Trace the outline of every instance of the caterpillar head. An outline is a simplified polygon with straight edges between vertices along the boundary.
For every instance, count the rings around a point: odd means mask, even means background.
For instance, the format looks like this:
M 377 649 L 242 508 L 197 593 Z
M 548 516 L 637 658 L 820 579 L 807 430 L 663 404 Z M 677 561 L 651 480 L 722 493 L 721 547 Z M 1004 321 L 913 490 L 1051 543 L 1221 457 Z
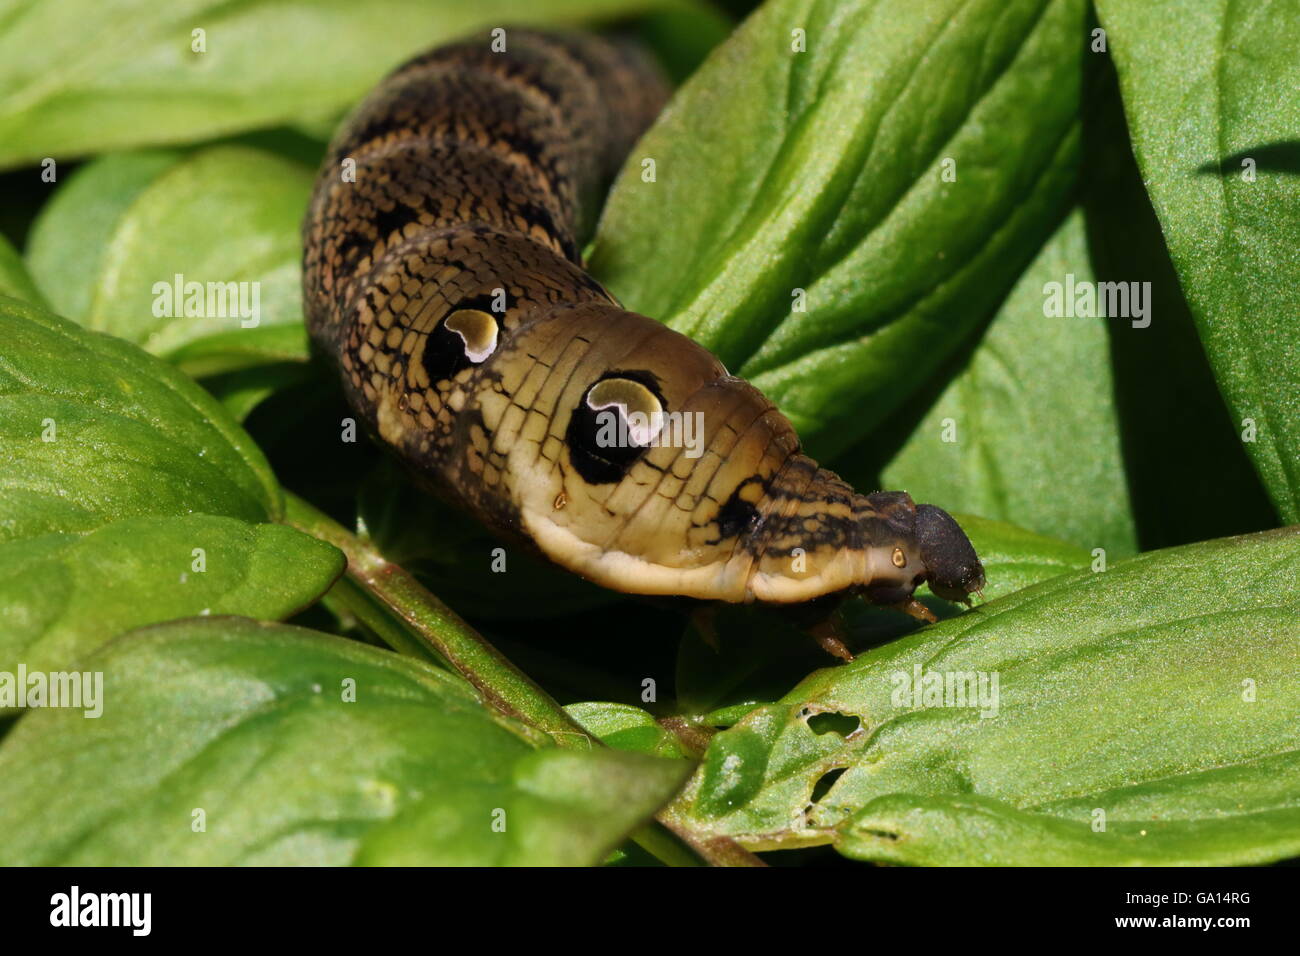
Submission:
M 969 595 L 982 589 L 985 583 L 984 569 L 969 539 L 955 520 L 945 511 L 933 505 L 921 504 L 916 506 L 914 530 L 915 538 L 926 573 L 926 580 L 935 594 L 944 599 L 969 603 Z

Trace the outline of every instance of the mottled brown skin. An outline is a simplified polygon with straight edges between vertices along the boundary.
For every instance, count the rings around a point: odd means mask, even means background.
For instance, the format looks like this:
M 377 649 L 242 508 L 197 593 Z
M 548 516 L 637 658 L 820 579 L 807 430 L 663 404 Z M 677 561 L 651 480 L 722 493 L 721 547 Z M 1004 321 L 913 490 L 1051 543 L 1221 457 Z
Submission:
M 924 579 L 942 596 L 962 599 L 983 585 L 983 570 L 966 537 L 947 514 L 897 491 L 862 495 L 800 453 L 796 433 L 769 400 L 698 345 L 651 318 L 626 311 L 582 269 L 578 243 L 602 191 L 666 98 L 666 86 L 640 55 L 596 38 L 509 30 L 501 53 L 488 35 L 432 51 L 399 68 L 366 100 L 338 133 L 322 168 L 305 225 L 304 292 L 310 331 L 317 345 L 338 364 L 349 400 L 371 430 L 437 490 L 459 502 L 497 532 L 523 540 L 563 567 L 617 591 L 718 601 L 795 604 L 857 592 L 878 603 L 905 605 Z M 670 412 L 702 413 L 703 455 L 665 444 L 608 453 L 588 431 L 595 385 L 608 379 Z M 344 176 L 349 160 L 355 163 L 355 182 Z

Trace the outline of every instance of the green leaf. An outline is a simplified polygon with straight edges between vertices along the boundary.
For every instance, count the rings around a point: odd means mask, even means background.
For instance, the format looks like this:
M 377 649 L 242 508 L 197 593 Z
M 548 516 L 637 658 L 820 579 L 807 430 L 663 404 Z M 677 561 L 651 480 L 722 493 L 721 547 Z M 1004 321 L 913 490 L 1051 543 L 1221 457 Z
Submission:
M 609 746 L 621 750 L 655 756 L 680 758 L 685 755 L 674 734 L 660 725 L 650 713 L 638 707 L 612 702 L 583 702 L 568 705 L 564 708 L 581 726 Z
M 106 252 L 135 200 L 158 176 L 181 160 L 180 152 L 159 150 L 100 157 L 75 170 L 65 183 L 55 182 L 53 193 L 34 220 L 28 241 L 26 259 L 32 276 L 56 312 L 81 323 L 89 313 L 97 285 L 105 267 Z
M 713 619 L 717 647 L 710 645 L 695 626 L 687 630 L 679 646 L 675 680 L 679 707 L 686 715 L 700 715 L 720 707 L 733 707 L 777 700 L 789 685 L 791 674 L 805 673 L 827 664 L 828 656 L 799 624 L 771 608 L 730 606 L 718 609 Z M 1090 566 L 1091 554 L 1079 547 L 1004 523 L 959 513 L 957 519 L 973 543 L 985 568 L 987 582 L 983 595 L 990 601 L 1056 576 Z M 845 641 L 855 651 L 874 646 L 917 630 L 916 620 L 895 610 L 874 606 L 860 600 L 847 600 L 840 608 Z M 943 619 L 965 611 L 959 606 L 935 597 L 924 584 L 918 591 L 918 598 Z M 700 719 L 711 725 L 709 716 Z
M 689 774 L 691 763 L 605 749 L 583 752 L 549 749 L 517 758 L 507 778 L 485 784 L 457 777 L 458 785 L 423 801 L 389 823 L 375 828 L 364 840 L 357 862 L 366 865 L 435 866 L 458 865 L 565 866 L 595 865 L 674 795 Z M 484 811 L 494 794 L 512 829 L 508 840 L 490 832 Z M 431 781 L 441 785 L 442 776 L 430 774 Z
M 169 355 L 169 359 L 191 376 L 203 377 L 287 363 L 305 364 L 310 350 L 306 328 L 299 320 L 287 324 L 260 326 L 255 328 L 240 328 L 203 337 L 180 347 Z
M 21 258 L 6 238 L 0 234 L 0 295 L 6 295 L 39 305 L 44 305 L 44 301 L 32 280 Z
M 1300 840 L 1295 837 L 1297 812 L 1285 793 L 1268 793 L 1270 773 L 1294 786 L 1295 760 L 1288 755 L 1222 777 L 1213 799 L 1201 805 L 1186 801 L 1182 788 L 1134 788 L 1133 793 L 1110 792 L 1124 816 L 1107 820 L 1105 833 L 1095 832 L 1091 824 L 1017 810 L 1005 803 L 971 795 L 928 796 L 900 795 L 874 799 L 847 824 L 836 846 L 847 856 L 864 860 L 922 865 L 1079 866 L 1162 866 L 1264 863 L 1300 853 Z M 1267 794 L 1280 806 L 1247 814 L 1223 815 L 1217 811 L 1233 799 L 1230 788 L 1238 783 L 1258 797 Z M 1181 813 L 1169 816 L 1165 800 L 1180 803 Z M 1096 808 L 1079 806 L 1075 812 L 1081 817 Z M 1164 812 L 1142 816 L 1151 809 Z
M 289 324 L 237 329 L 200 338 L 181 347 L 167 357 L 187 374 L 200 379 L 205 389 L 216 396 L 232 417 L 242 423 L 254 409 L 269 397 L 318 378 L 321 370 L 308 361 L 310 349 L 305 326 L 300 321 Z
M 1091 262 L 1100 282 L 1143 282 L 1153 322 L 1142 329 L 1121 321 L 1109 325 L 1114 383 L 1124 457 L 1140 551 L 1274 528 L 1280 523 L 1216 384 L 1132 151 L 1112 62 L 1097 56 L 1090 63 L 1096 74 L 1092 102 L 1085 118 L 1086 174 L 1083 194 Z
M 0 860 L 6 864 L 171 865 L 403 863 L 427 865 L 596 864 L 675 793 L 690 764 L 610 751 L 590 752 L 536 751 L 540 735 L 489 713 L 464 681 L 407 658 L 314 632 L 231 617 L 175 622 L 136 632 L 111 645 L 84 666 L 103 673 L 104 714 L 90 721 L 69 708 L 30 711 L 0 745 Z
M 1284 521 L 1300 521 L 1300 348 L 1296 348 L 1296 321 L 1300 311 L 1300 212 L 1300 100 L 1293 92 L 1300 87 L 1300 10 L 1293 3 L 1264 1 L 1248 5 L 1219 0 L 1099 0 L 1098 7 L 1116 62 L 1136 156 L 1216 378 L 1244 440 L 1253 422 L 1255 434 L 1245 445 Z
M 344 569 L 343 555 L 332 546 L 290 528 L 270 524 L 252 525 L 235 519 L 202 515 L 124 519 L 87 534 L 54 534 L 0 544 L 0 671 L 14 672 L 19 661 L 30 671 L 55 671 L 66 668 L 108 640 L 134 627 L 188 616 L 235 613 L 269 619 L 285 618 L 321 596 Z
M 1291 528 L 1138 555 L 1097 574 L 1087 570 L 1054 578 L 868 653 L 847 665 L 814 673 L 778 703 L 759 708 L 714 739 L 689 792 L 687 820 L 707 833 L 732 835 L 755 847 L 842 841 L 843 850 L 861 858 L 899 862 L 1244 863 L 1279 859 L 1300 852 L 1300 758 L 1295 749 L 1295 715 L 1300 706 L 1300 686 L 1295 679 L 1295 646 L 1300 634 L 1300 528 Z M 923 690 L 929 681 L 997 680 L 997 692 L 973 706 L 910 697 L 919 671 Z M 826 713 L 858 726 L 817 731 L 810 723 Z
M 35 307 L 0 299 L 0 332 L 7 344 L 0 362 L 0 568 L 0 659 L 41 671 L 63 667 L 131 627 L 192 615 L 236 612 L 266 617 L 284 617 L 316 600 L 342 571 L 342 557 L 335 548 L 289 528 L 251 524 L 280 516 L 281 492 L 262 453 L 209 395 L 173 367 L 120 340 L 86 330 Z
M 88 531 L 120 518 L 150 515 L 217 514 L 255 522 L 279 516 L 282 494 L 262 453 L 209 395 L 171 366 L 118 339 L 91 332 L 16 299 L 0 299 L 0 428 L 0 542 L 60 532 Z
M 256 407 L 271 396 L 313 380 L 313 368 L 301 362 L 285 362 L 283 363 L 260 364 L 208 376 L 202 380 L 203 387 L 216 397 L 234 420 L 243 423 Z
M 86 301 L 85 311 L 68 313 L 87 327 L 117 335 L 165 357 L 181 351 L 189 369 L 197 373 L 223 371 L 284 357 L 302 360 L 307 356 L 306 336 L 302 329 L 299 228 L 314 177 L 307 167 L 246 147 L 220 146 L 194 152 L 159 169 L 160 154 L 149 154 L 130 160 L 115 156 L 93 163 L 68 184 L 69 200 L 60 192 L 38 221 L 32 255 L 45 289 L 75 289 L 89 283 L 89 295 L 68 293 L 71 307 Z M 97 191 L 89 206 L 98 212 L 92 231 L 94 250 L 87 249 L 80 203 L 92 187 Z M 241 333 L 253 341 L 240 347 Z
M 1135 533 L 1121 453 L 1110 363 L 1107 323 L 1126 319 L 1045 317 L 1045 288 L 1050 283 L 1093 282 L 1082 216 L 1076 213 L 1067 220 L 1018 282 L 967 365 L 950 383 L 881 477 L 884 487 L 908 490 L 917 501 L 939 502 L 947 509 L 996 518 L 1088 548 L 1102 547 L 1118 558 L 1136 550 Z
M 219 0 L 173 0 L 163 7 L 150 0 L 123 0 L 110 4 L 89 0 L 34 4 L 7 0 L 0 10 L 0 166 L 164 143 L 192 142 L 232 132 L 282 124 L 297 124 L 332 115 L 353 104 L 389 70 L 405 58 L 477 27 L 517 23 L 521 16 L 533 22 L 569 22 L 622 15 L 656 6 L 652 0 L 539 0 L 523 15 L 515 0 L 377 0 L 362 5 L 348 0 L 321 0 L 305 5 L 262 0 L 232 4 Z M 203 30 L 204 52 L 194 52 L 196 30 Z
M 890 417 L 988 317 L 1063 214 L 1078 162 L 1080 91 L 1087 5 L 1083 0 L 947 0 L 924 4 L 829 0 L 775 0 L 766 4 L 705 62 L 631 156 L 609 201 L 590 266 L 633 309 L 663 319 L 709 348 L 778 403 L 816 455 L 841 450 Z M 643 159 L 656 161 L 654 182 L 643 180 Z M 806 31 L 806 52 L 795 52 L 796 30 Z M 946 160 L 955 161 L 956 181 L 945 181 Z

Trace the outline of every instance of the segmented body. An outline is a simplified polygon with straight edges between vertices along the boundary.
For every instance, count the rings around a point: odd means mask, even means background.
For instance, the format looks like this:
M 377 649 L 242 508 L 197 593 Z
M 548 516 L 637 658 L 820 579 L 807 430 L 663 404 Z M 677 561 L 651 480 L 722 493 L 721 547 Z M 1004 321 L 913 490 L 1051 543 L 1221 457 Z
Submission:
M 792 426 L 760 392 L 728 372 L 709 352 L 656 320 L 624 310 L 581 266 L 579 241 L 608 182 L 666 97 L 662 80 L 636 53 L 595 38 L 511 31 L 433 50 L 391 74 L 338 132 L 322 169 L 305 225 L 304 291 L 309 328 L 318 346 L 338 364 L 349 400 L 373 432 L 431 484 L 499 532 L 523 540 L 569 570 L 619 591 L 726 601 L 802 602 L 837 592 L 859 591 L 882 603 L 903 602 L 934 569 L 913 501 L 901 491 L 862 495 L 802 454 Z M 694 442 L 651 441 L 633 428 L 631 441 L 613 448 L 596 433 L 611 411 L 630 421 L 635 411 L 657 410 L 700 425 Z M 978 562 L 958 529 L 969 556 L 949 591 L 973 591 Z M 934 532 L 951 544 L 951 528 L 935 519 Z

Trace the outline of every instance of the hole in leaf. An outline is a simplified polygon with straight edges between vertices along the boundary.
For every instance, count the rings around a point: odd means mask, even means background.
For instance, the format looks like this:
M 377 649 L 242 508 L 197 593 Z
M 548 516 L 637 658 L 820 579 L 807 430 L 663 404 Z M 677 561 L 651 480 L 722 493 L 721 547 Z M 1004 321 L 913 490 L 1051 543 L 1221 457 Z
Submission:
M 831 789 L 840 776 L 845 772 L 846 768 L 835 768 L 825 773 L 815 784 L 809 801 L 814 805 L 820 802 Z
M 898 833 L 877 829 L 866 829 L 861 832 L 867 835 L 895 841 L 899 839 Z
M 861 725 L 860 719 L 856 716 L 832 712 L 815 714 L 807 720 L 808 726 L 818 735 L 834 732 L 843 737 L 847 737 L 857 731 Z

